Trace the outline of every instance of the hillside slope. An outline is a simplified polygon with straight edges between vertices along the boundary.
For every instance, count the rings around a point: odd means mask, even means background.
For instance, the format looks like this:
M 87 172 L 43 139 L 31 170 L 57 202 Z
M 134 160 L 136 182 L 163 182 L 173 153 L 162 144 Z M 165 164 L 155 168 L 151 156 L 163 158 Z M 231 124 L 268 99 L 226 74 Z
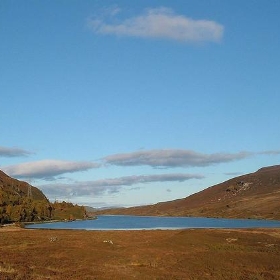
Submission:
M 26 182 L 22 181 L 20 181 L 9 176 L 0 170 L 0 189 L 2 192 L 4 189 L 6 193 L 12 195 L 24 197 L 22 196 L 28 196 L 28 189 L 30 186 L 31 190 L 31 194 L 30 194 L 34 200 L 47 200 L 46 196 L 44 195 L 42 191 L 37 188 L 32 186 Z
M 49 220 L 56 219 L 69 219 L 84 218 L 85 214 L 85 210 L 83 206 L 73 205 L 72 203 L 60 202 L 51 203 L 47 198 L 42 191 L 26 182 L 15 179 L 10 177 L 0 170 L 0 222 L 1 224 L 13 222 L 28 222 Z
M 227 181 L 211 187 L 185 198 L 167 202 L 160 203 L 153 205 L 135 207 L 120 209 L 114 209 L 97 212 L 97 214 L 120 214 L 143 215 L 178 216 L 224 217 L 229 218 L 253 218 L 280 219 L 280 165 L 262 168 L 256 172 L 231 179 Z
M 5 172 L 0 171 L 0 218 L 1 224 L 11 222 L 30 221 L 43 220 L 51 218 L 51 213 L 52 209 L 48 200 L 44 194 L 37 188 L 30 185 L 26 182 L 20 181 L 10 177 L 4 173 Z

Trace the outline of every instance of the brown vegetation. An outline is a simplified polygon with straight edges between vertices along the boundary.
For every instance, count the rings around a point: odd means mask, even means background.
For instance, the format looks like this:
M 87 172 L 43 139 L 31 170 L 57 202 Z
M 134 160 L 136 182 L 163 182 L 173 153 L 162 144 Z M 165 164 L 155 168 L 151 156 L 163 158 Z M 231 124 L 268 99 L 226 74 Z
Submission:
M 272 279 L 280 279 L 280 229 L 250 229 L 246 230 L 212 229 L 120 231 L 37 230 L 28 230 L 6 225 L 0 229 L 1 244 L 0 249 L 0 279 L 24 279 L 28 280 L 43 279 L 125 279 L 219 279 L 255 279 L 259 280 Z M 209 188 L 199 193 L 183 199 L 144 207 L 136 207 L 131 209 L 111 210 L 111 213 L 119 213 L 147 215 L 200 216 L 237 217 L 280 218 L 279 208 L 280 190 L 280 166 L 262 169 L 255 173 L 242 176 Z M 83 207 L 61 202 L 52 205 L 53 209 L 52 217 L 69 218 L 72 214 L 81 216 Z M 2 212 L 2 217 L 8 213 L 10 204 L 18 205 L 11 200 L 14 190 L 14 184 L 7 186 L 2 178 L 0 184 L 2 204 L 0 208 Z M 22 199 L 31 199 L 22 194 Z
M 208 188 L 200 192 L 185 198 L 168 202 L 158 203 L 154 205 L 135 207 L 124 209 L 113 209 L 96 212 L 99 214 L 121 214 L 144 215 L 177 216 L 190 216 L 213 217 L 238 218 L 253 218 L 280 219 L 280 165 L 263 168 L 254 173 L 237 177 L 222 183 Z
M 193 230 L 115 231 L 37 230 L 25 230 L 9 231 L 0 228 L 1 243 L 0 252 L 0 279 L 51 279 L 55 280 L 62 279 L 153 279 L 235 279 L 280 279 L 280 229 L 231 230 L 197 229 Z

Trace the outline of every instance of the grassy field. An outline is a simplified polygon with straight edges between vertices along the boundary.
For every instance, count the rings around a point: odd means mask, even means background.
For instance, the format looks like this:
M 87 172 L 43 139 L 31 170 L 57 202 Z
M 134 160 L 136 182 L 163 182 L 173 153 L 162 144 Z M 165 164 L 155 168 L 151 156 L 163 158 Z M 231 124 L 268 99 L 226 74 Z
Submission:
M 145 231 L 104 231 L 52 230 L 31 230 L 8 227 L 0 229 L 1 244 L 0 249 L 0 279 L 119 279 L 257 279 L 280 279 L 280 229 L 221 230 L 205 229 L 165 231 L 161 230 Z

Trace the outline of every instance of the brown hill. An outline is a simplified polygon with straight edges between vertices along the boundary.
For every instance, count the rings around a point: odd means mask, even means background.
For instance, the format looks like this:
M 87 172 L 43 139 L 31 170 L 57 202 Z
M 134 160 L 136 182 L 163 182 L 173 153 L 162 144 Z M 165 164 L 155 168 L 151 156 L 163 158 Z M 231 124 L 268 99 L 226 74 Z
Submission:
M 85 210 L 83 206 L 74 205 L 71 203 L 65 201 L 61 202 L 50 203 L 49 201 L 42 191 L 26 182 L 15 179 L 10 177 L 0 170 L 0 224 L 15 222 L 29 222 L 56 219 L 68 219 L 85 218 Z
M 214 217 L 239 218 L 253 218 L 280 219 L 280 165 L 262 168 L 257 171 L 257 172 L 237 177 L 209 188 L 185 198 L 167 202 L 158 203 L 154 205 L 143 206 L 128 208 L 107 210 L 98 212 L 98 214 L 120 214 L 143 215 L 178 216 L 191 216 Z
M 32 186 L 26 182 L 17 180 L 17 179 L 12 178 L 0 170 L 0 191 L 4 192 L 8 195 L 13 195 L 19 197 L 27 197 L 28 195 L 28 189 L 30 188 L 31 191 L 30 194 L 34 200 L 41 200 L 48 201 L 46 197 L 41 190 L 33 186 Z
M 42 220 L 51 219 L 52 208 L 48 200 L 41 190 L 35 187 L 30 185 L 26 182 L 20 181 L 10 177 L 4 173 L 5 172 L 0 171 L 0 220 L 1 224 L 12 222 L 26 222 Z

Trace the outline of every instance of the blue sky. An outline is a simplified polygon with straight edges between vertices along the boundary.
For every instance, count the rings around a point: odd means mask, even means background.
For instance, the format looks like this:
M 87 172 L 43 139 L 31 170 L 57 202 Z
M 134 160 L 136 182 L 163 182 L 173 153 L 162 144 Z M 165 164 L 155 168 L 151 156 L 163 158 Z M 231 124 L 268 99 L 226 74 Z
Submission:
M 194 1 L 181 0 L 175 1 L 73 1 L 24 1 L 2 0 L 0 4 L 0 85 L 1 99 L 0 122 L 1 131 L 0 144 L 0 169 L 13 177 L 27 181 L 43 190 L 50 199 L 64 200 L 98 207 L 142 205 L 181 198 L 241 174 L 253 172 L 262 167 L 279 164 L 280 156 L 279 106 L 280 102 L 280 32 L 280 4 L 279 0 L 237 1 L 208 0 Z

